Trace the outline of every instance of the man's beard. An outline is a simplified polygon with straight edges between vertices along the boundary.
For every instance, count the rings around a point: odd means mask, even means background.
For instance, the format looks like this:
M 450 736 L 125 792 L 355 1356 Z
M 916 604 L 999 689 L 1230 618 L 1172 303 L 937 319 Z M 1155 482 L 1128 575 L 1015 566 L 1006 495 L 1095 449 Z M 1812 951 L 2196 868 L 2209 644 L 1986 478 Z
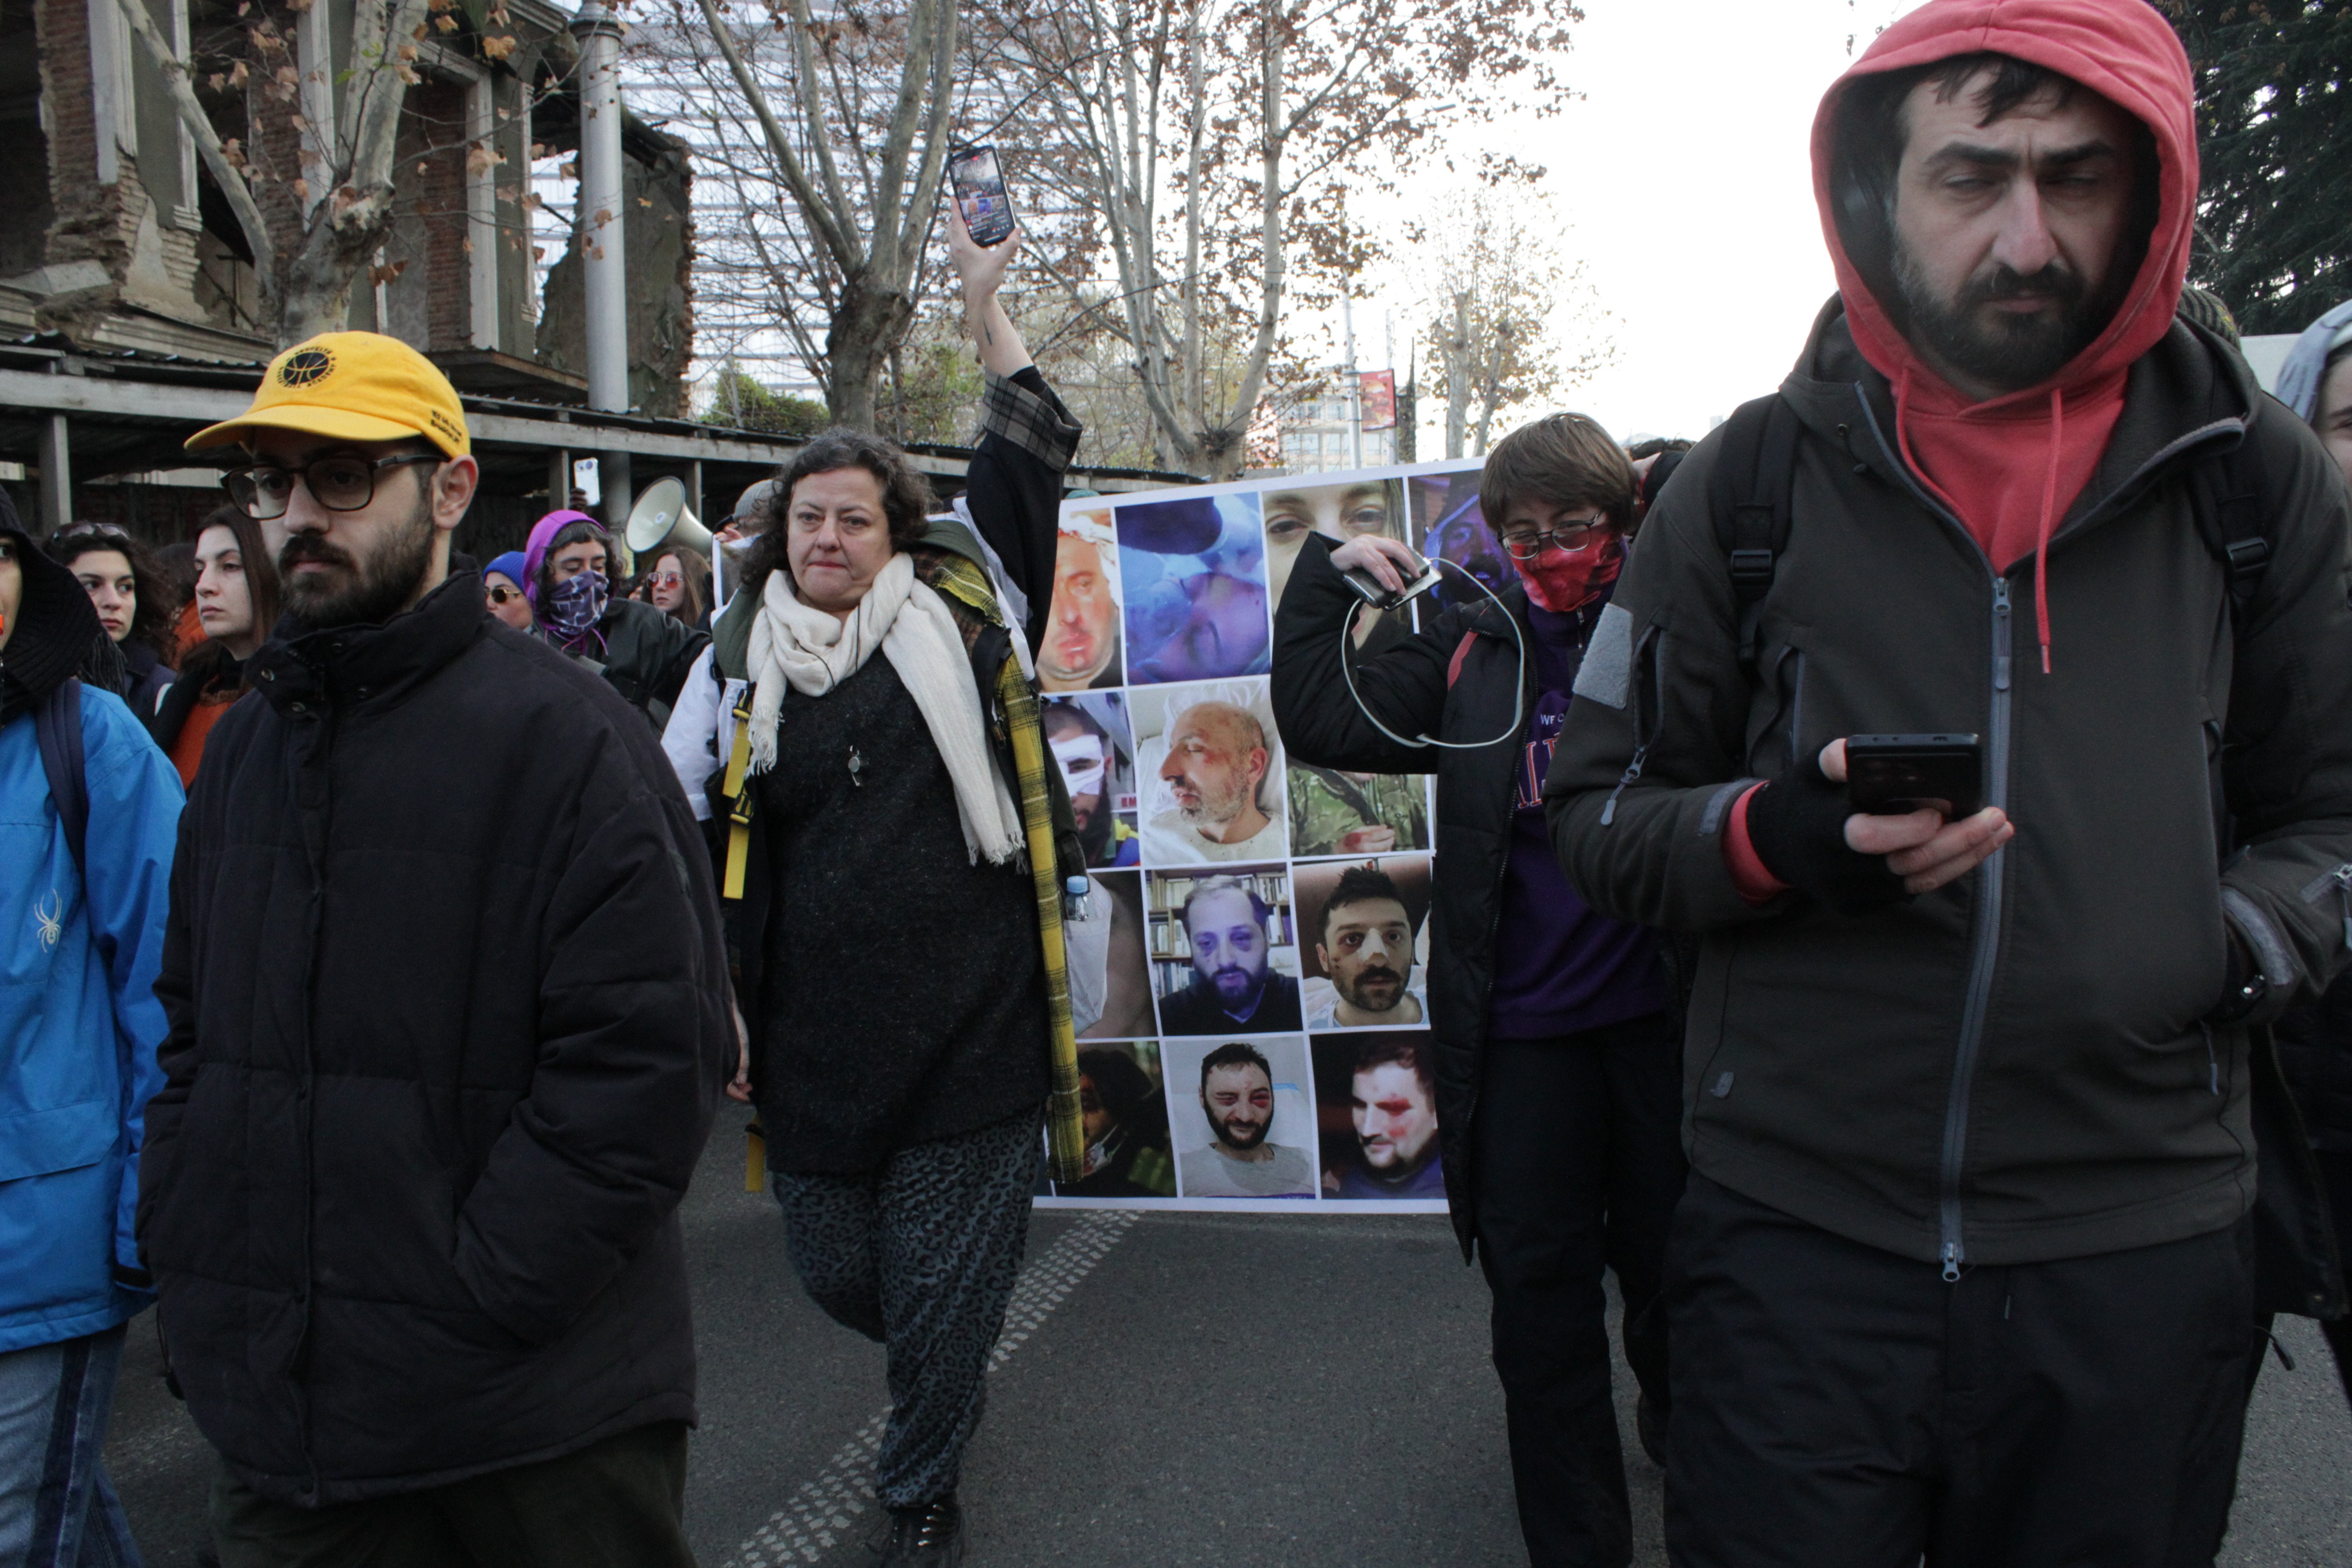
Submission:
M 1366 1172 L 1376 1181 L 1402 1186 L 1423 1169 L 1433 1150 L 1434 1139 L 1427 1139 L 1409 1155 L 1392 1141 L 1387 1146 L 1388 1159 L 1385 1163 L 1375 1163 L 1370 1141 L 1359 1134 L 1360 1154 Z
M 1990 275 L 1969 279 L 1952 300 L 1938 299 L 1910 253 L 1898 245 L 1893 258 L 1893 272 L 1910 332 L 1930 354 L 1971 377 L 2008 393 L 2048 381 L 2096 339 L 2113 315 L 2116 302 L 2105 289 L 2093 295 L 2078 273 L 2055 262 L 2029 277 L 2000 265 Z M 1983 308 L 1999 300 L 2042 298 L 2055 302 L 2057 312 L 1993 313 L 1990 324 Z
M 1180 814 L 1188 825 L 1197 827 L 1204 826 L 1221 827 L 1237 819 L 1249 798 L 1246 785 L 1229 782 L 1221 785 L 1187 774 L 1181 781 L 1200 796 L 1195 805 L 1179 806 Z
M 1254 1005 L 1265 988 L 1266 978 L 1266 971 L 1252 971 L 1236 964 L 1229 964 L 1202 978 L 1217 995 L 1220 1002 L 1229 1012 Z
M 1382 963 L 1360 971 L 1344 986 L 1335 979 L 1334 985 L 1343 999 L 1354 1007 L 1373 1012 L 1385 1012 L 1396 1008 L 1405 994 L 1407 977 Z M 1366 994 L 1374 985 L 1386 986 L 1385 1000 L 1378 1000 Z
M 281 598 L 287 614 L 307 629 L 381 623 L 402 612 L 416 597 L 431 564 L 436 531 L 429 500 L 422 502 L 408 523 L 394 527 L 363 560 L 319 534 L 291 533 L 278 557 Z M 331 570 L 316 576 L 299 574 L 291 569 L 304 562 L 324 563 Z
M 1208 1117 L 1218 1140 L 1231 1149 L 1244 1152 L 1255 1150 L 1264 1143 L 1270 1131 L 1271 1115 L 1249 1129 L 1239 1129 L 1232 1122 L 1219 1119 L 1213 1111 Z
M 1104 852 L 1108 848 L 1113 828 L 1113 816 L 1097 796 L 1097 805 L 1078 822 L 1077 831 L 1085 864 L 1097 866 L 1107 864 Z

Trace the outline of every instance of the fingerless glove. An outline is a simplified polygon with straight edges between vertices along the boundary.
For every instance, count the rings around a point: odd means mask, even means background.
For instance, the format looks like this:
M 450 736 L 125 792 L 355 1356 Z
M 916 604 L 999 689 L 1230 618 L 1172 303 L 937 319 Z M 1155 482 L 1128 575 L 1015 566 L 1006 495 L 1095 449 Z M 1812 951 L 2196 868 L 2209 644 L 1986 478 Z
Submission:
M 1809 752 L 1794 768 L 1761 787 L 1748 802 L 1746 823 L 1750 847 L 1768 870 L 1790 888 L 1815 897 L 1838 912 L 1853 916 L 1866 913 L 1908 898 L 1902 880 L 1887 868 L 1885 857 L 1853 851 L 1844 837 L 1845 822 L 1855 812 L 1844 784 L 1831 782 L 1821 770 L 1818 752 Z

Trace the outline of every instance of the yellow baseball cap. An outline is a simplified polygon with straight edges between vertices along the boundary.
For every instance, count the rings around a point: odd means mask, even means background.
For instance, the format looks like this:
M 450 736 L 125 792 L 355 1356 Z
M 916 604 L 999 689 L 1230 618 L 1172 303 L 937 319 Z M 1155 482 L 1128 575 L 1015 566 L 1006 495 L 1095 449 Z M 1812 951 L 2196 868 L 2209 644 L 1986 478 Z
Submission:
M 319 334 L 281 353 L 270 362 L 250 408 L 243 415 L 204 429 L 184 442 L 188 450 L 235 443 L 252 431 L 280 428 L 359 443 L 424 437 L 451 458 L 469 454 L 470 439 L 460 400 L 446 376 L 426 358 L 394 337 L 355 331 Z

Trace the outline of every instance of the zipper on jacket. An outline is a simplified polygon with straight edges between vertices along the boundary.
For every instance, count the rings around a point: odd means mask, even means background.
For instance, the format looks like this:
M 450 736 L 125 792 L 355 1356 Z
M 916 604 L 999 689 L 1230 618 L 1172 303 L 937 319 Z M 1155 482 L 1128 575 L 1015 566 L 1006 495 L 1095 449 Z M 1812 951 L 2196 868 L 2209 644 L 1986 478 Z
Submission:
M 1948 1107 L 1939 1176 L 1940 1260 L 1945 1282 L 1958 1282 L 1966 1258 L 1960 1194 L 1973 1079 L 1984 1034 L 1989 1000 L 1998 957 L 2003 892 L 2003 859 L 1998 850 L 1979 867 L 1972 957 Z M 2005 809 L 2011 721 L 2012 621 L 2009 579 L 1998 575 L 1993 580 L 1990 724 L 1987 787 L 1987 804 Z
M 2303 889 L 2302 897 L 2306 903 L 2315 903 L 2332 888 L 2336 894 L 2342 917 L 2342 931 L 2347 950 L 2352 950 L 2352 863 L 2347 863 L 2321 875 Z
M 1660 715 L 1650 711 L 1643 689 L 1644 658 L 1648 659 L 1653 680 L 1655 675 L 1655 644 L 1659 628 L 1653 623 L 1633 652 L 1629 675 L 1629 699 L 1633 705 L 1636 748 L 1604 806 L 1599 824 L 1604 828 L 1612 825 L 1617 803 L 1625 790 L 1642 776 L 1650 740 L 1659 727 Z

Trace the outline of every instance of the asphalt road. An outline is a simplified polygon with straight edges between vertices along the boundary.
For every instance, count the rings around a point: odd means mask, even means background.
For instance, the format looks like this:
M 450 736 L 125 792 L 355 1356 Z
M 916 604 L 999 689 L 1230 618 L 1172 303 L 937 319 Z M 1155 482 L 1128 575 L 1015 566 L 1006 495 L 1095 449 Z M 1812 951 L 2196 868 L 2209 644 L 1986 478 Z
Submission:
M 1124 1568 L 1128 1565 L 1311 1568 L 1500 1567 L 1526 1562 L 1518 1549 L 1497 1391 L 1485 1352 L 1486 1291 L 1439 1218 L 1051 1214 L 1036 1216 L 1024 1278 L 963 1484 L 974 1568 Z M 730 1110 L 716 1133 L 685 1215 L 701 1364 L 702 1423 L 694 1442 L 687 1523 L 705 1568 L 856 1563 L 875 1510 L 858 1491 L 886 1405 L 880 1349 L 824 1320 L 792 1281 L 772 1203 L 742 1190 L 740 1115 Z M 2266 1368 L 2255 1398 L 2227 1568 L 2340 1568 L 2352 1562 L 2352 1426 L 2324 1342 L 2307 1321 L 2288 1319 L 2281 1333 L 2299 1369 Z M 200 1563 L 210 1453 L 164 1387 L 152 1323 L 133 1324 L 108 1459 L 150 1563 L 182 1568 Z M 1631 1382 L 1620 1366 L 1619 1396 L 1636 1510 L 1636 1563 L 1661 1565 L 1659 1476 L 1633 1441 Z

